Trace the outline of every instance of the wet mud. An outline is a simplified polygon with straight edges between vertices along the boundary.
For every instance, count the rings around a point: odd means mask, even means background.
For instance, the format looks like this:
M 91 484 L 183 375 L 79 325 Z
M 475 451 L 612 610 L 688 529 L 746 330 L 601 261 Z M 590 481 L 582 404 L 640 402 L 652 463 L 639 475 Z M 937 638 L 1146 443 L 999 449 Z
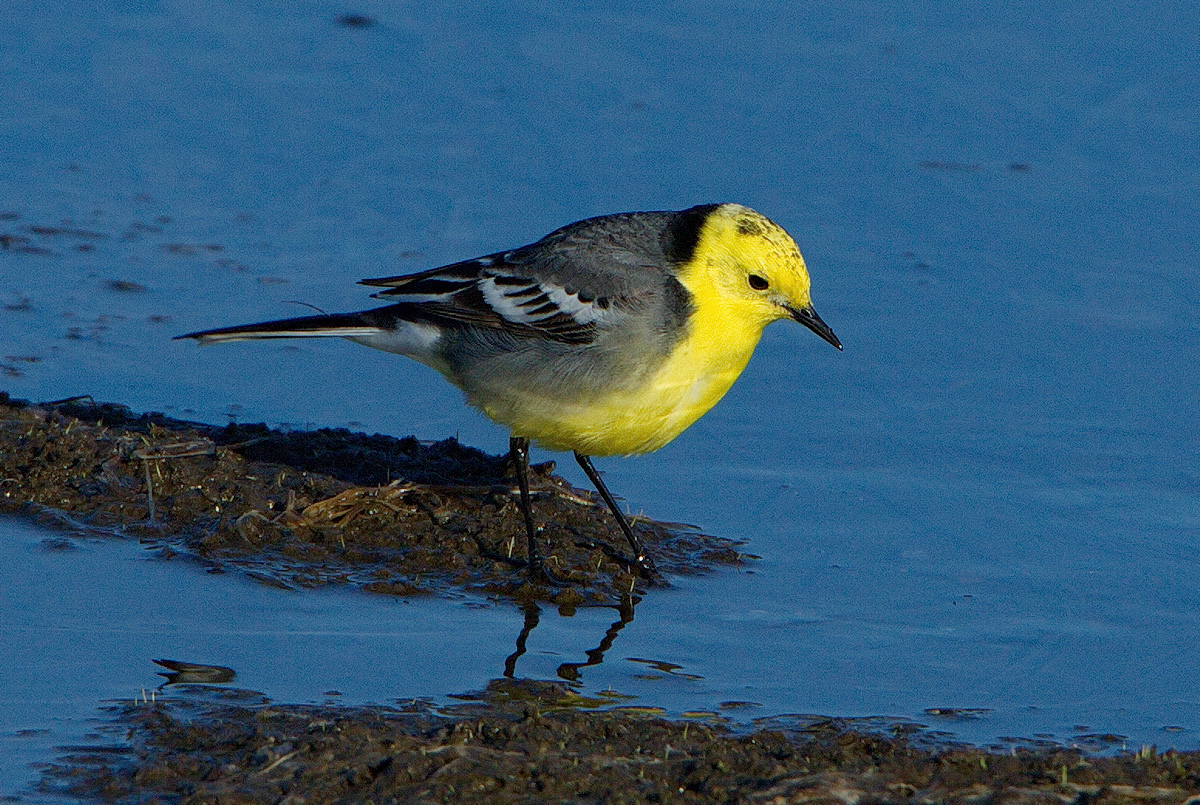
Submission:
M 291 802 L 782 802 L 1179 803 L 1200 796 L 1200 753 L 1114 750 L 1102 735 L 1083 747 L 1016 741 L 1005 749 L 966 747 L 912 722 L 838 719 L 813 716 L 774 717 L 740 725 L 716 712 L 672 719 L 654 708 L 621 706 L 620 695 L 585 697 L 572 688 L 569 662 L 554 683 L 519 679 L 513 671 L 541 602 L 561 607 L 611 605 L 622 615 L 582 667 L 599 661 L 637 602 L 674 576 L 751 562 L 736 543 L 703 535 L 694 529 L 638 519 L 636 527 L 667 576 L 653 585 L 630 573 L 610 548 L 620 537 L 603 504 L 554 475 L 550 463 L 534 468 L 535 505 L 553 571 L 568 583 L 558 586 L 530 584 L 522 566 L 524 532 L 508 462 L 451 441 L 431 443 L 333 430 L 288 433 L 255 425 L 206 426 L 83 399 L 34 405 L 0 396 L 0 510 L 32 516 L 75 532 L 95 531 L 142 540 L 165 558 L 180 557 L 290 588 L 344 583 L 391 595 L 466 593 L 510 597 L 523 603 L 528 620 L 502 678 L 446 707 L 419 700 L 379 706 L 303 705 L 277 704 L 258 693 L 214 686 L 235 679 L 233 670 L 162 660 L 168 685 L 140 701 L 108 706 L 92 745 L 63 748 L 57 760 L 43 766 L 40 793 L 88 801 L 210 803 Z
M 790 726 L 739 733 L 721 724 L 661 718 L 641 709 L 594 709 L 597 705 L 557 683 L 502 680 L 455 706 L 438 710 L 419 700 L 390 707 L 280 706 L 250 692 L 192 688 L 168 699 L 113 706 L 107 728 L 117 741 L 66 750 L 60 761 L 44 768 L 42 792 L 103 801 L 210 803 L 488 802 L 677 803 L 702 802 L 799 803 L 963 802 L 984 803 L 1182 803 L 1200 791 L 1200 755 L 1146 750 L 1114 757 L 1088 756 L 1078 749 L 1026 750 L 1000 754 L 963 746 L 921 747 L 919 738 L 855 730 L 834 719 L 796 718 Z
M 632 571 L 617 547 L 622 537 L 602 500 L 553 474 L 553 462 L 530 467 L 535 519 L 542 525 L 546 565 L 561 585 L 531 583 L 524 569 L 526 538 L 509 461 L 447 440 L 434 443 L 338 430 L 284 432 L 261 425 L 205 426 L 81 398 L 36 406 L 0 395 L 0 510 L 25 512 L 153 542 L 164 557 L 185 554 L 218 569 L 238 569 L 268 583 L 291 587 L 349 584 L 393 596 L 458 591 L 549 602 L 562 606 L 613 602 L 679 574 L 696 574 L 723 565 L 741 565 L 749 559 L 734 541 L 704 535 L 691 527 L 635 518 L 632 523 L 665 576 L 648 582 Z

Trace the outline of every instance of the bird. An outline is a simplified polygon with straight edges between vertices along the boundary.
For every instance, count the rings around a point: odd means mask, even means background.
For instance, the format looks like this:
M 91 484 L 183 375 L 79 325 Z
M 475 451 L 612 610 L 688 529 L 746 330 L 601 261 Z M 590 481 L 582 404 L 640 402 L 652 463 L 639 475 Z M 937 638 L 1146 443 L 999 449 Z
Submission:
M 410 358 L 435 369 L 464 393 L 467 402 L 510 431 L 509 457 L 516 476 L 527 541 L 526 563 L 532 577 L 554 582 L 542 559 L 529 494 L 528 470 L 530 442 L 553 451 L 570 451 L 610 509 L 633 555 L 624 560 L 646 578 L 657 576 L 657 567 L 593 465 L 592 457 L 645 454 L 667 445 L 716 404 L 745 369 L 767 325 L 782 318 L 796 321 L 841 351 L 842 343 L 813 308 L 807 267 L 795 240 L 777 223 L 744 205 L 725 203 L 697 205 L 685 210 L 620 213 L 589 218 L 561 227 L 532 244 L 411 274 L 359 281 L 380 290 L 371 296 L 388 304 L 357 312 L 314 315 L 192 332 L 175 337 L 207 344 L 250 339 L 337 337 Z

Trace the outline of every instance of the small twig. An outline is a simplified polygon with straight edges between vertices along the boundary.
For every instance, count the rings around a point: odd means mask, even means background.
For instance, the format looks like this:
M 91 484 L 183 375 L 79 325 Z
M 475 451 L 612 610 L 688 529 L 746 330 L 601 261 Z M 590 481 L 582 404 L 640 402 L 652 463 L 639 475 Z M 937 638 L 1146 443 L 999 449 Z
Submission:
M 257 772 L 258 775 L 265 775 L 284 762 L 295 756 L 300 750 L 296 749 L 281 756 L 267 766 Z
M 153 491 L 153 481 L 151 475 L 149 461 L 144 461 L 145 475 L 147 488 L 148 506 L 148 520 L 152 525 L 156 518 L 155 502 Z
M 213 454 L 217 448 L 214 443 L 206 439 L 199 439 L 183 442 L 139 448 L 132 453 L 134 457 L 145 461 L 170 459 Z
M 553 486 L 550 491 L 553 495 L 577 504 L 590 507 L 595 507 L 598 505 L 596 501 L 590 497 L 585 497 L 572 489 Z

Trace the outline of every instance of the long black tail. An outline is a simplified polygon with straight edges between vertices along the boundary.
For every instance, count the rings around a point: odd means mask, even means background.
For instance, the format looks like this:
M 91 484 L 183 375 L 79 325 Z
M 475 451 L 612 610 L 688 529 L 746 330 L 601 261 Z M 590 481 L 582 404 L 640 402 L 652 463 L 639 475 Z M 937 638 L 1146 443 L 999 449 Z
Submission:
M 231 341 L 280 338 L 333 337 L 361 337 L 379 334 L 383 328 L 372 321 L 367 312 L 308 316 L 193 332 L 174 337 L 178 339 L 193 339 L 204 345 Z

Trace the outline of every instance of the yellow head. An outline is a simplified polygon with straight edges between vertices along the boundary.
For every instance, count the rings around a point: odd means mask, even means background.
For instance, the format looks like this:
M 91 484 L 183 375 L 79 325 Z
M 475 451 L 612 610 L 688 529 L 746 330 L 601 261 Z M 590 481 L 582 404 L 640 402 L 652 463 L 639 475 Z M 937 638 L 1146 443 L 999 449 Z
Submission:
M 813 308 L 810 295 L 810 279 L 801 253 L 792 237 L 780 226 L 754 210 L 735 204 L 724 204 L 711 209 L 699 232 L 692 259 L 683 269 L 680 279 L 692 292 L 703 295 L 714 294 L 727 308 L 736 308 L 741 319 L 755 321 L 760 328 L 773 321 L 783 318 L 791 318 L 803 324 L 822 338 L 840 349 L 841 345 L 831 329 L 822 321 Z

